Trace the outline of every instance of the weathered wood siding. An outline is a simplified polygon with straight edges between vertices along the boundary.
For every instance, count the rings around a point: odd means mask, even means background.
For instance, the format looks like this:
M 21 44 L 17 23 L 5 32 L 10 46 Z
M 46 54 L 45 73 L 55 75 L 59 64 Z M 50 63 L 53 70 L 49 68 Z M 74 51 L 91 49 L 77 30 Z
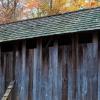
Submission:
M 64 45 L 59 45 L 58 41 L 56 39 L 53 43 L 53 45 L 47 47 L 42 47 L 42 39 L 38 39 L 36 43 L 36 48 L 27 48 L 26 46 L 26 42 L 28 41 L 23 41 L 23 42 L 20 49 L 19 47 L 20 43 L 19 45 L 17 42 L 12 51 L 3 51 L 1 45 L 0 50 L 0 98 L 1 98 L 6 88 L 11 80 L 16 80 L 15 87 L 12 94 L 9 99 L 10 100 L 100 100 L 100 60 L 100 44 L 98 41 L 98 36 L 94 35 L 91 43 L 79 43 L 78 40 L 78 36 L 76 35 L 77 36 L 72 36 L 72 43 Z

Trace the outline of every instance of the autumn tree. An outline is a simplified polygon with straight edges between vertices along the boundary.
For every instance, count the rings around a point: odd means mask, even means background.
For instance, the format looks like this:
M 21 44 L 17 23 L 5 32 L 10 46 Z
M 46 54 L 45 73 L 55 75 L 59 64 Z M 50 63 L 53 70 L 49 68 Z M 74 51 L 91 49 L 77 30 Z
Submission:
M 18 1 L 19 0 L 0 0 L 0 24 L 5 23 L 12 22 L 10 21 L 15 21 L 16 17 L 15 16 L 16 9 Z
M 95 7 L 100 6 L 100 1 L 98 0 L 38 0 L 39 4 L 40 3 L 39 7 L 42 14 L 40 14 L 45 16 L 46 15 L 52 15 L 60 13 L 70 12 L 79 10 L 88 8 L 92 8 Z
M 100 1 L 98 0 L 0 0 L 0 24 L 2 23 L 6 23 L 19 20 L 34 18 L 39 17 L 51 15 L 62 13 L 76 11 L 82 9 L 91 8 L 95 7 L 100 6 Z

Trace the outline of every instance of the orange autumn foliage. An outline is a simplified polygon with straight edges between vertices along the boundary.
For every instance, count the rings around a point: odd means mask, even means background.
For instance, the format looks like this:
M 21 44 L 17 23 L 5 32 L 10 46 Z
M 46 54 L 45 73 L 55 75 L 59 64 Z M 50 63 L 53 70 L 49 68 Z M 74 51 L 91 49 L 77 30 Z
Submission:
M 82 9 L 91 8 L 95 7 L 100 6 L 100 2 L 95 0 L 90 0 L 92 1 L 86 0 L 48 0 L 50 1 L 46 0 L 29 0 L 26 5 L 27 8 L 31 9 L 35 8 L 40 9 L 41 12 L 36 12 L 39 14 L 43 16 L 44 14 L 44 16 L 47 15 L 51 15 L 61 13 L 69 12 L 76 11 Z M 49 3 L 52 2 L 51 4 Z
M 46 16 L 51 15 L 62 13 L 70 12 L 75 11 L 79 11 L 77 10 L 92 8 L 100 6 L 100 1 L 94 0 L 9 0 L 12 1 L 10 5 L 8 8 L 8 6 L 4 7 L 3 6 L 3 5 L 1 1 L 0 2 L 1 5 L 0 6 L 0 23 L 6 23 L 19 20 L 31 18 Z M 20 3 L 23 5 L 19 5 L 17 8 L 17 4 L 18 4 Z M 11 7 L 10 7 L 11 5 L 13 6 Z M 15 1 L 17 2 L 14 2 Z
M 35 0 L 31 0 L 33 1 L 29 1 L 26 5 L 26 7 L 31 9 L 34 8 L 38 8 L 40 4 L 40 3 Z

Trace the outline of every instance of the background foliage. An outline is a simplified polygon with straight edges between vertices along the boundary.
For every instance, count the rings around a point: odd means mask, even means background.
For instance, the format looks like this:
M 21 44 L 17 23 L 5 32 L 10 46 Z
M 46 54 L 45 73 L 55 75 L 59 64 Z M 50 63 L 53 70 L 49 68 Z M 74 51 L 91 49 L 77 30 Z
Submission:
M 0 0 L 0 24 L 8 23 L 13 21 L 17 21 L 20 20 L 33 18 L 46 16 L 50 15 L 54 15 L 55 14 L 68 12 L 75 11 L 82 9 L 91 8 L 95 7 L 100 6 L 100 1 L 96 0 Z

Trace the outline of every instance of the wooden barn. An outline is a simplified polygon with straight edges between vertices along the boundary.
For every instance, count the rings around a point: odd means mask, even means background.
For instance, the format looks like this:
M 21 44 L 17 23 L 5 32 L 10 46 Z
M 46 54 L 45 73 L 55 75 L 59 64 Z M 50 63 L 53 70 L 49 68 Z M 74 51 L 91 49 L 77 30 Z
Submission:
M 7 100 L 100 100 L 100 33 L 100 7 L 96 7 L 98 8 L 87 9 L 79 11 L 51 16 L 41 18 L 25 20 L 2 25 L 0 25 L 0 99 L 3 97 L 6 90 L 10 83 L 10 82 L 14 81 L 15 82 L 12 90 Z

